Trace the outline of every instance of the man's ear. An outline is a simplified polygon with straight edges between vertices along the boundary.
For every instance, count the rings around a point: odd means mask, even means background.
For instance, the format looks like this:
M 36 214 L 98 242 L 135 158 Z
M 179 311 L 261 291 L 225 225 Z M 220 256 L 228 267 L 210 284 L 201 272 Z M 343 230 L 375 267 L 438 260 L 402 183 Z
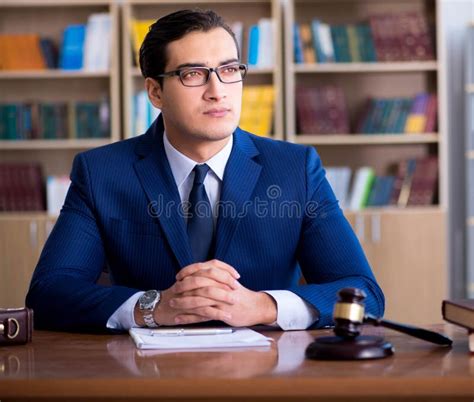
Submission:
M 153 106 L 157 108 L 162 109 L 162 91 L 161 86 L 157 80 L 150 78 L 146 78 L 145 81 L 145 86 L 148 96 L 149 99 Z

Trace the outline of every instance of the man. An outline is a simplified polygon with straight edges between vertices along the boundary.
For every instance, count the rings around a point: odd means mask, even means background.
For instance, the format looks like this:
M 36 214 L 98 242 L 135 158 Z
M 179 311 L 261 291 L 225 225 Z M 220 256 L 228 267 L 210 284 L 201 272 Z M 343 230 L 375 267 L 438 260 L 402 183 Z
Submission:
M 165 16 L 153 24 L 140 50 L 140 64 L 150 102 L 163 112 L 144 135 L 80 154 L 75 158 L 71 175 L 72 183 L 59 218 L 46 244 L 33 277 L 26 303 L 34 309 L 37 328 L 69 330 L 127 329 L 133 326 L 183 325 L 218 320 L 233 326 L 268 324 L 285 329 L 304 329 L 313 325 L 319 327 L 331 324 L 332 310 L 338 289 L 349 286 L 361 288 L 367 293 L 366 309 L 376 315 L 383 315 L 384 299 L 356 237 L 344 217 L 326 179 L 320 160 L 313 148 L 260 138 L 238 128 L 245 65 L 240 65 L 238 48 L 232 32 L 216 13 L 185 10 Z M 96 283 L 105 265 L 109 268 L 113 286 L 103 286 Z M 307 284 L 298 284 L 302 272 Z

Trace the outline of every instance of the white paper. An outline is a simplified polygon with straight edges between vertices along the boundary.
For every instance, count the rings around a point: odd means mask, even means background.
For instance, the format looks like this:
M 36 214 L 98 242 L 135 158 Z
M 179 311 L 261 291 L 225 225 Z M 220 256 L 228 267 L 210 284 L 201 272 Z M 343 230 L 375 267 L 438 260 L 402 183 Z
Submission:
M 173 349 L 178 350 L 203 349 L 229 348 L 242 347 L 269 346 L 271 343 L 271 338 L 266 337 L 257 332 L 247 328 L 242 328 L 234 329 L 233 333 L 220 335 L 164 336 L 153 336 L 153 330 L 145 328 L 131 328 L 129 332 L 138 349 L 162 349 L 169 350 Z

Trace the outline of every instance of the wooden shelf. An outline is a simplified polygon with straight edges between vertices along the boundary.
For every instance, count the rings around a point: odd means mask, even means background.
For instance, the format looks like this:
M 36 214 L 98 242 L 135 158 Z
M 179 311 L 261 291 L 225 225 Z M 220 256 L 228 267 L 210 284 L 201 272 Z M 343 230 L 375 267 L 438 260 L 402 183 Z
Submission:
M 104 139 L 61 139 L 53 140 L 55 139 L 47 140 L 4 140 L 0 141 L 0 151 L 11 150 L 51 150 L 58 149 L 56 150 L 79 149 L 87 149 L 109 144 L 114 141 L 110 139 Z
M 17 211 L 5 212 L 1 211 L 0 214 L 0 222 L 5 221 L 29 220 L 40 220 L 57 219 L 57 216 L 48 214 L 47 211 Z
M 390 72 L 402 72 L 425 71 L 436 71 L 438 68 L 438 61 L 425 61 L 423 62 L 386 62 L 364 63 L 337 63 L 293 64 L 293 71 L 296 73 L 364 73 L 379 72 L 383 73 Z
M 357 211 L 351 210 L 344 210 L 344 215 L 349 216 L 353 216 L 359 214 L 369 215 L 374 214 L 398 214 L 402 215 L 417 214 L 421 212 L 446 212 L 441 206 L 437 205 L 430 205 L 428 206 L 421 206 L 399 207 L 394 206 L 376 207 L 371 207 L 363 209 Z
M 271 3 L 271 0 L 210 0 L 127 0 L 127 3 L 131 5 L 157 5 L 155 4 L 164 5 L 176 5 L 177 7 L 180 5 L 185 5 L 202 3 L 209 4 L 232 4 L 249 3 L 253 4 L 254 3 Z
M 437 133 L 424 133 L 422 134 L 376 134 L 372 135 L 352 134 L 314 135 L 304 135 L 300 134 L 295 136 L 295 142 L 300 144 L 313 145 L 364 145 L 417 144 L 436 143 L 439 141 L 439 137 Z
M 105 0 L 46 0 L 40 0 L 42 1 L 34 0 L 2 0 L 0 3 L 0 8 L 5 7 L 47 7 L 70 6 L 72 7 L 77 6 L 100 6 L 109 5 L 111 1 Z
M 86 79 L 95 78 L 110 78 L 110 71 L 104 71 L 100 72 L 92 71 L 78 71 L 56 70 L 43 70 L 29 71 L 23 70 L 12 71 L 14 70 L 8 71 L 0 71 L 0 80 L 5 79 L 55 79 L 88 78 Z

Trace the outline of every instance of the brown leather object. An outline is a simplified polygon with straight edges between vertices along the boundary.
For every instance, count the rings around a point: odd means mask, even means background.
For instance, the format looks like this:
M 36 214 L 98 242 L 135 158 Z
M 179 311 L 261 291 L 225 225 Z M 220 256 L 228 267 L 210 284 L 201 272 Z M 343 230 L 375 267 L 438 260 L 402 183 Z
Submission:
M 0 346 L 18 344 L 24 344 L 30 342 L 32 338 L 33 326 L 33 310 L 28 308 L 19 308 L 15 309 L 0 309 Z

